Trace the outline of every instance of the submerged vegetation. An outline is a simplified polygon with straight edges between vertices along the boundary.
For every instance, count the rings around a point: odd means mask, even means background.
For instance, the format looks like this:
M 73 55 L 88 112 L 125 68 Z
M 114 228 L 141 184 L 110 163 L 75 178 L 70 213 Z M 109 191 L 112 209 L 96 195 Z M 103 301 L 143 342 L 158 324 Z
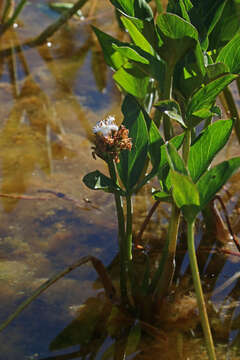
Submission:
M 1 331 L 28 305 L 52 284 L 79 266 L 91 262 L 99 277 L 105 290 L 105 296 L 88 300 L 76 321 L 63 331 L 51 344 L 52 349 L 58 348 L 58 343 L 64 343 L 75 327 L 81 330 L 75 344 L 73 339 L 70 345 L 82 344 L 82 348 L 68 358 L 85 357 L 108 359 L 123 359 L 130 355 L 135 359 L 150 358 L 146 350 L 150 345 L 154 354 L 153 337 L 158 352 L 169 351 L 165 358 L 170 359 L 174 356 L 185 359 L 185 342 L 191 343 L 194 338 L 190 333 L 196 331 L 199 343 L 201 338 L 198 326 L 198 313 L 206 345 L 200 344 L 210 360 L 217 359 L 212 330 L 216 331 L 216 311 L 205 295 L 202 286 L 195 246 L 195 230 L 200 218 L 204 221 L 207 234 L 216 226 L 219 233 L 224 233 L 224 228 L 215 206 L 216 199 L 224 206 L 223 202 L 217 194 L 240 167 L 240 157 L 234 157 L 216 164 L 216 156 L 233 137 L 237 138 L 240 147 L 240 120 L 230 85 L 234 81 L 239 89 L 240 59 L 240 31 L 239 26 L 240 6 L 238 1 L 212 1 L 210 6 L 209 1 L 169 0 L 166 7 L 161 1 L 129 0 L 110 0 L 115 9 L 116 17 L 125 37 L 123 42 L 94 26 L 93 31 L 102 49 L 105 61 L 113 72 L 113 78 L 122 94 L 122 123 L 112 116 L 99 120 L 93 129 L 94 143 L 91 154 L 96 161 L 99 157 L 107 165 L 108 175 L 98 170 L 93 171 L 84 176 L 83 181 L 88 188 L 113 194 L 115 203 L 118 226 L 118 271 L 117 282 L 111 278 L 111 267 L 105 268 L 100 260 L 93 256 L 84 257 L 44 283 L 0 326 Z M 162 252 L 156 261 L 143 238 L 143 234 L 158 206 L 166 202 L 170 209 L 170 219 L 163 239 L 158 241 Z M 194 292 L 179 291 L 175 274 L 178 267 L 177 246 L 183 246 L 182 242 L 187 245 Z M 149 182 L 153 190 L 147 196 L 155 201 L 140 229 L 134 229 L 135 220 L 134 199 L 144 189 L 149 190 Z M 70 6 L 56 22 L 24 45 L 36 46 L 42 43 L 87 2 L 77 0 L 74 6 Z M 12 24 L 26 3 L 22 0 L 10 16 L 8 10 L 11 2 L 7 2 L 2 12 L 2 35 Z M 228 221 L 228 233 L 234 247 L 232 255 L 239 256 L 240 246 Z M 115 340 L 102 354 L 102 346 L 108 336 Z M 175 355 L 171 355 L 171 346 L 165 344 L 167 340 L 177 342 Z M 174 337 L 167 339 L 164 332 L 166 328 L 174 333 Z M 179 327 L 178 323 L 182 323 L 182 332 Z M 55 8 L 63 9 L 55 4 Z

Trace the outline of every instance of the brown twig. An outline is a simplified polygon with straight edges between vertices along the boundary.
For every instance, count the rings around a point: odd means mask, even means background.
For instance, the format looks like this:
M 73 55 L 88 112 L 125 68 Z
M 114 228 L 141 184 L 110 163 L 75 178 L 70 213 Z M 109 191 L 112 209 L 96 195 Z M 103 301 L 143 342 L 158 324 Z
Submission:
M 49 200 L 52 198 L 50 197 L 40 197 L 29 195 L 10 194 L 0 193 L 0 197 L 12 199 L 27 200 Z
M 19 200 L 52 200 L 52 198 L 51 196 L 45 197 L 40 197 L 33 195 L 26 195 L 12 194 L 0 193 L 0 197 Z M 78 201 L 73 198 L 72 198 L 61 192 L 56 192 L 58 191 L 43 189 L 45 190 L 38 190 L 38 192 L 43 193 L 48 193 L 53 195 L 61 199 L 72 202 L 76 206 L 79 208 L 84 209 L 86 208 Z M 99 207 L 95 205 L 94 205 L 89 201 L 85 199 L 83 199 L 85 203 L 89 203 L 91 205 L 91 209 L 92 208 L 99 210 Z
M 134 241 L 135 246 L 137 246 L 141 240 L 144 232 L 152 216 L 160 203 L 160 200 L 156 200 L 158 201 L 155 201 L 144 221 Z
M 232 227 L 229 218 L 227 210 L 224 203 L 219 195 L 217 195 L 216 194 L 215 199 L 218 200 L 221 206 L 224 213 L 225 219 L 226 219 L 226 223 L 228 228 L 228 230 L 239 252 L 240 252 L 240 246 L 239 242 L 232 229 Z

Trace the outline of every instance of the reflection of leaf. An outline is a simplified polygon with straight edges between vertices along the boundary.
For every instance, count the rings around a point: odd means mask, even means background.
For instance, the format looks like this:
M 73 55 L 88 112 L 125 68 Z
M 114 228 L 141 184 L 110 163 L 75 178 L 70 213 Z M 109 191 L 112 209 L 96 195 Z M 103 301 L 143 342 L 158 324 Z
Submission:
M 93 74 L 95 79 L 96 85 L 99 91 L 101 92 L 106 88 L 107 80 L 107 66 L 104 60 L 103 53 L 96 47 L 92 47 L 92 60 L 91 66 Z
M 84 305 L 80 308 L 80 312 L 78 318 L 69 325 L 51 342 L 50 347 L 51 351 L 62 349 L 73 346 L 78 345 L 82 345 L 82 346 L 90 344 L 89 352 L 94 352 L 94 345 L 93 341 L 98 339 L 101 344 L 107 336 L 107 328 L 105 323 L 111 311 L 111 306 L 110 302 L 102 301 L 98 298 L 89 298 Z
M 57 149 L 55 144 L 51 144 L 51 139 L 47 140 L 48 131 L 50 130 L 55 133 L 61 132 L 58 125 L 54 120 L 54 115 L 51 110 L 51 106 L 46 95 L 34 81 L 29 76 L 24 84 L 20 95 L 13 108 L 11 113 L 0 134 L 0 158 L 2 162 L 2 187 L 1 191 L 5 193 L 23 193 L 26 189 L 28 182 L 37 167 L 48 173 L 51 165 L 52 147 L 54 147 L 54 156 L 58 157 L 61 153 L 63 158 L 65 155 L 63 147 Z M 4 205 L 6 211 L 11 211 L 12 207 L 16 205 L 17 200 L 11 200 L 3 199 Z

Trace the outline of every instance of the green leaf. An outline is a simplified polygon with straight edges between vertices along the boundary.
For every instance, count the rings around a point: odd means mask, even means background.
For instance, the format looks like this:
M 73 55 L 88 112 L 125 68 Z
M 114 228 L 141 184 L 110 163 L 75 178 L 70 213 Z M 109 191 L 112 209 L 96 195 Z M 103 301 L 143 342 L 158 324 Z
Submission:
M 118 46 L 115 44 L 113 44 L 113 49 L 117 51 L 121 54 L 123 58 L 127 58 L 127 59 L 142 63 L 147 64 L 150 62 L 144 57 L 139 54 L 136 50 L 129 46 L 124 45 L 126 46 L 120 45 L 122 46 Z
M 118 51 L 117 51 L 113 48 L 113 44 L 120 46 L 124 44 L 118 40 L 109 35 L 105 33 L 93 26 L 92 27 L 95 33 L 102 48 L 105 60 L 108 65 L 115 70 L 119 69 L 126 61 Z
M 93 190 L 104 190 L 102 191 L 113 193 L 118 192 L 122 195 L 124 195 L 125 194 L 120 187 L 116 184 L 109 178 L 100 172 L 101 171 L 96 170 L 96 171 L 89 173 L 88 174 L 84 176 L 83 181 L 85 185 L 89 188 Z
M 213 80 L 224 74 L 230 73 L 229 68 L 226 64 L 219 62 L 218 63 L 210 64 L 206 67 L 206 73 L 209 80 Z
M 166 13 L 164 14 L 160 14 L 157 18 L 157 30 L 162 41 L 160 50 L 160 54 L 162 58 L 168 62 L 170 68 L 173 68 L 178 61 L 191 49 L 195 48 L 198 38 L 198 34 L 196 29 L 189 23 L 175 14 Z
M 172 202 L 172 197 L 169 193 L 162 191 L 156 191 L 152 193 L 152 195 L 155 200 L 159 200 L 163 202 Z
M 110 0 L 113 5 L 121 12 L 129 16 L 138 18 L 143 20 L 147 20 L 149 21 L 153 19 L 153 14 L 150 6 L 149 6 L 145 0 Z
M 232 120 L 220 120 L 210 125 L 199 135 L 190 148 L 189 154 L 188 167 L 189 171 L 194 182 L 196 182 L 208 168 L 215 156 L 224 146 L 227 142 L 230 136 L 232 130 L 233 122 Z
M 143 35 L 142 33 L 137 27 L 134 22 L 134 19 L 127 18 L 125 17 L 121 17 L 121 20 L 124 26 L 128 31 L 134 43 L 138 46 L 143 50 L 147 52 L 152 55 L 154 54 L 154 51 L 151 45 L 148 41 Z
M 208 24 L 208 26 L 205 40 L 202 42 L 202 46 L 204 50 L 207 50 L 209 45 L 209 40 L 208 38 L 211 33 L 215 27 L 221 17 L 222 14 L 227 1 L 228 0 L 222 1 L 222 4 L 219 5 L 221 6 L 218 6 L 213 14 L 213 16 L 211 20 L 210 24 Z
M 193 113 L 202 109 L 208 109 L 210 110 L 218 94 L 238 76 L 231 74 L 227 74 L 229 75 L 224 75 L 212 81 L 203 87 L 195 93 L 189 101 L 187 108 L 186 116 L 189 127 L 195 127 L 202 119 L 197 117 L 193 117 Z
M 181 9 L 182 15 L 183 18 L 190 23 L 191 22 L 189 17 L 188 13 L 191 9 L 193 6 L 190 0 L 180 0 L 179 3 Z
M 179 104 L 176 101 L 172 100 L 163 100 L 158 102 L 153 106 L 157 107 L 157 109 L 167 115 L 172 119 L 176 121 L 182 125 L 183 127 L 187 127 L 186 126 L 181 115 L 181 112 Z
M 168 143 L 164 146 L 166 146 L 168 158 L 168 162 L 171 169 L 185 175 L 188 175 L 188 172 L 182 159 L 175 147 L 170 143 Z
M 172 194 L 175 202 L 178 208 L 180 208 L 184 216 L 188 221 L 192 221 L 197 215 L 200 210 L 200 202 L 198 189 L 196 185 L 192 181 L 189 176 L 180 173 L 176 171 L 170 170 L 170 176 L 172 188 Z
M 151 121 L 149 131 L 149 145 L 148 149 L 151 161 L 153 167 L 156 171 L 158 170 L 161 159 L 161 155 L 160 148 L 164 143 L 164 141 L 160 134 L 160 133 L 157 127 L 153 121 Z
M 210 42 L 209 43 L 209 49 L 214 50 L 218 50 L 228 43 L 236 34 L 239 30 L 240 7 L 235 0 L 228 0 L 225 6 L 221 17 L 209 37 Z M 208 0 L 207 6 L 209 6 L 209 2 Z
M 196 111 L 192 113 L 192 117 L 193 116 L 197 117 L 201 119 L 205 119 L 213 115 L 213 113 L 209 110 L 211 109 L 205 108 L 201 108 L 201 109 Z
M 240 157 L 237 157 L 221 163 L 216 166 L 208 171 L 201 177 L 197 183 L 198 188 L 200 196 L 200 204 L 202 209 L 213 199 L 216 194 L 229 179 L 240 167 Z
M 161 159 L 161 153 L 160 148 L 164 143 L 164 141 L 160 134 L 160 133 L 157 127 L 154 122 L 144 110 L 142 110 L 143 112 L 146 123 L 148 130 L 149 141 L 148 146 L 148 154 L 150 158 L 152 166 L 150 173 L 149 173 L 139 182 L 135 191 L 137 191 L 145 184 L 157 174 L 159 167 L 159 166 Z
M 169 188 L 168 183 L 167 185 L 166 181 L 169 171 L 168 157 L 166 147 L 167 146 L 163 145 L 160 148 L 160 154 L 161 152 L 160 158 L 160 162 L 158 172 L 158 177 L 163 187 L 164 191 L 168 192 Z M 182 134 L 177 136 L 171 139 L 169 142 L 170 143 L 177 149 L 178 149 L 181 147 L 184 137 L 184 133 Z
M 131 96 L 127 95 L 123 103 L 122 107 L 122 111 L 124 115 L 124 119 L 123 124 L 129 131 L 129 136 L 132 140 L 133 145 L 131 151 L 122 151 L 120 154 L 120 162 L 117 166 L 118 172 L 122 182 L 129 193 L 133 191 L 135 185 L 137 184 L 145 166 L 147 158 L 148 146 L 148 132 L 146 123 L 144 115 L 142 110 L 140 106 L 135 99 Z
M 146 98 L 145 97 L 147 93 L 149 81 L 149 76 L 146 75 L 133 64 L 129 63 L 127 63 L 122 67 L 116 71 L 116 72 L 113 76 L 114 79 L 120 87 L 128 93 L 140 99 Z
M 228 42 L 226 46 L 222 48 L 216 60 L 216 62 L 221 62 L 228 66 L 230 70 L 230 72 L 238 74 L 240 73 L 240 33 L 239 33 L 235 35 L 235 36 L 232 40 Z

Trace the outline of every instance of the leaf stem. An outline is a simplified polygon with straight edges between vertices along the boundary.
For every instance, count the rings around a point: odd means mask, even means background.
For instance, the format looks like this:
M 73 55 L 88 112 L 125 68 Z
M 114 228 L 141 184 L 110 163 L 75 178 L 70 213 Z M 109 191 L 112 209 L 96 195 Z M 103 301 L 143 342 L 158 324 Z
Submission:
M 183 160 L 187 168 L 189 154 L 191 142 L 191 131 L 190 129 L 186 129 L 184 138 L 183 143 Z
M 150 287 L 150 292 L 154 293 L 157 296 L 163 297 L 167 293 L 172 281 L 173 275 L 175 268 L 175 255 L 177 243 L 177 239 L 179 223 L 180 219 L 180 212 L 176 205 L 173 203 L 172 207 L 170 223 L 168 229 L 167 240 L 164 247 L 162 257 L 158 268 L 152 280 Z
M 127 211 L 127 215 L 126 234 L 126 255 L 128 263 L 128 267 L 129 265 L 129 264 L 132 259 L 132 202 L 131 195 L 127 195 L 126 197 Z
M 201 321 L 202 326 L 205 338 L 206 344 L 209 360 L 216 360 L 215 350 L 210 327 L 207 312 L 203 294 L 200 277 L 198 267 L 196 255 L 195 251 L 194 238 L 194 229 L 195 221 L 191 222 L 188 222 L 187 229 L 188 244 L 188 248 L 190 264 L 193 280 L 195 290 L 197 298 L 198 307 L 200 315 Z
M 163 100 L 166 100 L 171 99 L 172 95 L 172 79 L 173 71 L 174 67 L 169 66 L 166 64 L 165 74 L 164 83 Z M 171 121 L 169 117 L 165 114 L 163 116 L 163 124 L 164 136 L 166 141 L 170 140 L 173 136 L 173 129 Z
M 116 192 L 114 192 L 115 203 L 116 207 L 118 223 L 118 235 L 120 255 L 120 284 L 121 294 L 122 300 L 124 304 L 129 304 L 128 296 L 127 291 L 127 264 L 128 262 L 126 253 L 127 253 L 126 249 L 125 238 L 126 237 L 125 230 L 125 221 L 122 203 L 122 199 L 120 195 Z M 117 177 L 115 167 L 113 160 L 110 157 L 107 162 L 110 176 L 112 180 L 116 183 L 117 183 Z

